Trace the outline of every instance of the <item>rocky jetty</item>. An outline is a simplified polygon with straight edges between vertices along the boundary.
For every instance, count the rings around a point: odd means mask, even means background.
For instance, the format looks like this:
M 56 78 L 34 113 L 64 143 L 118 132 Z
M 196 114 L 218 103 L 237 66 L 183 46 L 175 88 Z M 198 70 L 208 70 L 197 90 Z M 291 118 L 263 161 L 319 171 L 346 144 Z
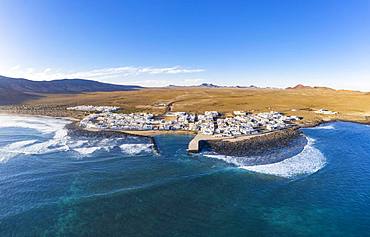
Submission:
M 68 130 L 68 135 L 71 136 L 91 137 L 92 138 L 96 137 L 97 138 L 103 137 L 108 138 L 124 138 L 128 136 L 127 134 L 117 132 L 109 131 L 94 131 L 86 130 L 82 128 L 77 124 L 79 123 L 69 123 L 71 124 L 67 124 L 66 127 Z
M 276 148 L 282 148 L 288 146 L 293 139 L 297 139 L 301 135 L 301 131 L 296 128 L 290 128 L 273 132 L 251 137 L 246 139 L 242 139 L 232 140 L 228 139 L 203 141 L 205 146 L 207 146 L 212 150 L 219 154 L 225 155 L 236 156 L 252 156 L 259 155 L 263 154 L 266 150 Z

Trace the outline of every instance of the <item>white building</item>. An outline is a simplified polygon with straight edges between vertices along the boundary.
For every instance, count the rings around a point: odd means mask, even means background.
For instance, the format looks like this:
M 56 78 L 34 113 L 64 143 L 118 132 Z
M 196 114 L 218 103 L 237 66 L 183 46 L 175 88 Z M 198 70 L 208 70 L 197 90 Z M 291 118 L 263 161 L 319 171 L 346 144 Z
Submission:
M 330 115 L 334 115 L 338 113 L 336 112 L 335 112 L 325 109 L 321 109 L 317 111 L 315 111 L 315 113 L 319 114 Z

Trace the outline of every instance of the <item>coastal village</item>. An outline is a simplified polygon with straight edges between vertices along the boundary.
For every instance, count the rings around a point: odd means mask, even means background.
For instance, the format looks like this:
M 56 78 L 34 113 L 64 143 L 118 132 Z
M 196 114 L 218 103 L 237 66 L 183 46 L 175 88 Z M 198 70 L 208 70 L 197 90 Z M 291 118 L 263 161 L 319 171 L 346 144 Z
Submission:
M 87 129 L 106 130 L 129 131 L 166 130 L 173 130 L 190 131 L 216 137 L 236 137 L 246 135 L 254 135 L 288 128 L 294 126 L 294 121 L 301 119 L 296 116 L 287 116 L 278 112 L 267 112 L 254 114 L 243 111 L 234 111 L 232 115 L 225 115 L 215 111 L 207 111 L 202 114 L 195 114 L 184 112 L 168 112 L 160 117 L 150 113 L 129 113 L 131 114 L 117 113 L 120 108 L 109 106 L 78 106 L 67 108 L 69 110 L 77 110 L 91 113 L 80 121 L 80 126 Z

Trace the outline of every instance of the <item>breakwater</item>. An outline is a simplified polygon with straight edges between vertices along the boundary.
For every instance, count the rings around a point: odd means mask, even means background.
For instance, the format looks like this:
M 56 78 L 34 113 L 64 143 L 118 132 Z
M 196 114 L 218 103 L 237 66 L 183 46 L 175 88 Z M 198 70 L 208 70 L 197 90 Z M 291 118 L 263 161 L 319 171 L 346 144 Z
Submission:
M 286 129 L 263 134 L 259 135 L 241 137 L 229 139 L 205 140 L 201 141 L 200 145 L 207 146 L 212 150 L 219 154 L 233 156 L 248 156 L 259 155 L 265 151 L 271 148 L 277 148 L 284 147 L 288 146 L 290 142 L 294 139 L 299 137 L 301 133 L 300 129 L 294 128 Z

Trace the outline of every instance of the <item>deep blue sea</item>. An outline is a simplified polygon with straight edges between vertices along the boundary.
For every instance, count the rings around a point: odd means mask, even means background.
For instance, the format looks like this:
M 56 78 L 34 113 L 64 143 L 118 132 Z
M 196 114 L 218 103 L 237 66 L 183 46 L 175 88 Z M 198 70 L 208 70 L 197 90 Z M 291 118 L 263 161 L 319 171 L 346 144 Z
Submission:
M 305 143 L 299 142 L 286 149 L 268 153 L 261 157 L 227 157 L 205 152 L 190 156 L 185 149 L 192 136 L 169 135 L 155 137 L 160 154 L 155 153 L 147 140 L 140 138 L 103 138 L 69 137 L 64 127 L 67 121 L 59 119 L 0 115 L 0 236 L 204 236 L 370 236 L 370 126 L 351 123 L 337 122 L 303 130 Z

